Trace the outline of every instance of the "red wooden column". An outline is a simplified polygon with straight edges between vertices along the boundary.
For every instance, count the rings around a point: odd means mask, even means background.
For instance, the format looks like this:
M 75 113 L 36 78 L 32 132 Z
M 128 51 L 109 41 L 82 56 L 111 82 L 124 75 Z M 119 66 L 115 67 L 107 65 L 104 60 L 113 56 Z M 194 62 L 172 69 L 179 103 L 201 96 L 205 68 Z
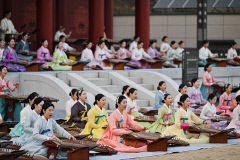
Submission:
M 135 10 L 135 33 L 140 36 L 140 39 L 143 40 L 145 49 L 148 48 L 149 43 L 150 25 L 150 0 L 135 0 L 136 9 Z
M 105 14 L 104 12 L 104 17 L 105 23 L 104 21 L 105 27 L 105 32 L 107 36 L 107 38 L 113 39 L 113 0 L 105 0 L 104 6 Z
M 98 38 L 104 34 L 104 0 L 90 0 L 89 3 L 89 28 L 90 26 L 89 34 L 89 38 L 94 44 L 95 46 L 98 42 Z
M 53 0 L 37 0 L 37 39 L 39 44 L 42 39 L 47 39 L 48 41 L 48 48 L 50 51 L 50 53 L 52 53 L 53 43 L 53 38 L 54 34 L 53 31 Z

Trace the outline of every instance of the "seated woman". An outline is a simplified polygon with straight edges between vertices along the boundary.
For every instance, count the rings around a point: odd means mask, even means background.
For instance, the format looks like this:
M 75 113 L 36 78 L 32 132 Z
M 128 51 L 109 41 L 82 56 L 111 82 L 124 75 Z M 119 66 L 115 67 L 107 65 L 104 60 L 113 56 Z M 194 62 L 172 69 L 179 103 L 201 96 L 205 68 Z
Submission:
M 156 48 L 156 41 L 150 41 L 149 48 L 147 49 L 147 53 L 150 57 L 151 55 L 151 58 L 154 58 L 159 57 L 159 58 L 163 56 L 163 54 L 159 52 Z
M 207 103 L 203 108 L 200 115 L 200 118 L 207 121 L 207 122 L 213 126 L 222 127 L 224 127 L 225 128 L 227 124 L 227 121 L 213 122 L 212 123 L 211 119 L 214 119 L 219 116 L 216 113 L 216 108 L 215 104 L 217 100 L 217 98 L 214 94 L 210 94 L 208 98 L 208 102 Z
M 14 50 L 15 42 L 14 38 L 9 38 L 7 41 L 8 47 L 4 50 L 2 60 L 0 63 L 0 65 L 3 65 L 10 69 L 15 70 L 13 71 L 18 71 L 22 72 L 26 71 L 26 67 L 22 65 L 13 63 L 14 62 L 19 62 L 20 60 L 18 58 L 16 51 Z
M 35 92 L 32 93 L 28 96 L 26 100 L 23 101 L 23 103 L 28 103 L 27 106 L 22 109 L 20 113 L 20 122 L 11 130 L 10 135 L 13 136 L 20 136 L 24 134 L 24 129 L 23 127 L 25 124 L 29 115 L 32 111 L 31 107 L 35 99 L 39 97 L 39 94 Z
M 120 59 L 124 59 L 131 58 L 131 52 L 129 52 L 126 48 L 126 41 L 122 40 L 121 42 L 120 40 L 120 47 L 117 53 L 117 58 Z
M 84 129 L 81 133 L 82 134 L 89 134 L 93 137 L 96 138 L 100 138 L 105 131 L 104 127 L 108 125 L 107 118 L 107 113 L 104 107 L 106 103 L 106 98 L 105 96 L 101 94 L 97 94 L 95 97 L 94 107 L 90 109 L 88 113 L 87 112 L 88 120 L 88 121 Z
M 177 53 L 176 48 L 177 48 L 177 44 L 176 41 L 171 41 L 169 50 L 167 52 L 167 57 L 166 55 L 167 61 L 164 63 L 169 64 L 171 64 L 171 67 L 176 67 L 176 66 L 173 62 L 174 59 L 178 59 L 180 60 L 182 59 L 182 55 Z
M 160 49 L 160 53 L 164 55 L 162 56 L 166 56 L 167 52 L 170 48 L 170 45 L 168 43 L 168 37 L 167 36 L 163 36 L 162 39 L 162 41 Z
M 179 87 L 179 91 L 178 89 L 179 93 L 175 98 L 174 101 L 174 108 L 176 112 L 180 107 L 180 105 L 178 103 L 180 99 L 180 98 L 182 95 L 187 93 L 187 85 L 184 84 L 180 84 Z
M 131 88 L 127 94 L 128 95 L 127 102 L 127 113 L 130 114 L 133 119 L 136 117 L 143 116 L 143 114 L 139 112 L 139 109 L 136 101 L 137 95 L 137 90 L 135 88 Z M 151 125 L 151 123 L 147 122 L 138 122 L 139 125 L 147 127 Z
M 34 125 L 33 133 L 31 137 L 28 137 L 32 139 L 31 141 L 20 148 L 20 150 L 24 150 L 28 151 L 28 154 L 33 155 L 31 154 L 41 155 L 46 157 L 47 155 L 47 153 L 48 147 L 42 145 L 42 143 L 49 140 L 52 141 L 61 141 L 54 135 L 54 131 L 63 137 L 73 140 L 76 140 L 75 137 L 74 137 L 61 127 L 57 124 L 57 122 L 53 119 L 52 118 L 54 111 L 54 105 L 48 102 L 45 102 L 42 107 L 41 116 L 42 114 L 42 116 L 38 118 Z M 63 157 L 66 157 L 66 152 L 62 152 L 58 151 L 58 154 L 57 159 L 59 159 Z
M 175 120 L 174 117 L 175 113 L 174 108 L 170 105 L 172 105 L 172 98 L 170 94 L 165 94 L 164 97 L 164 101 L 163 99 L 164 104 L 160 109 L 159 107 L 158 114 L 158 118 L 154 123 L 149 126 L 149 130 L 152 132 L 156 132 L 161 133 L 166 129 L 166 127 L 173 125 Z
M 192 87 L 189 88 L 187 93 L 188 93 L 189 98 L 190 96 L 190 107 L 197 105 L 204 104 L 208 103 L 207 102 L 205 99 L 204 100 L 201 92 L 199 88 L 200 84 L 199 80 L 197 78 L 193 78 L 195 79 L 192 79 L 191 84 L 192 82 Z
M 166 90 L 166 85 L 165 81 L 160 81 L 158 86 L 157 88 L 158 92 L 156 94 L 155 99 L 155 103 L 153 109 L 156 110 L 157 110 L 163 106 L 163 98 L 166 93 L 167 93 Z
M 141 66 L 141 64 L 140 60 L 144 59 L 145 58 L 152 59 L 151 56 L 150 56 L 144 51 L 143 46 L 144 44 L 142 40 L 138 41 L 138 43 L 137 48 L 133 49 L 130 63 L 135 64 L 139 66 Z
M 200 89 L 203 97 L 206 101 L 207 99 L 209 95 L 209 94 L 213 93 L 214 90 L 213 85 L 215 85 L 219 83 L 224 83 L 224 81 L 216 80 L 216 79 L 211 73 L 212 69 L 212 65 L 208 63 L 209 64 L 205 65 L 204 69 L 205 73 L 203 75 L 202 80 L 202 84 Z
M 237 103 L 237 107 L 233 110 L 232 119 L 230 123 L 227 127 L 227 129 L 232 128 L 234 128 L 236 132 L 240 134 L 240 96 L 239 94 L 236 98 Z
M 89 66 L 98 66 L 104 69 L 108 69 L 110 67 L 106 67 L 103 61 L 107 59 L 112 58 L 115 56 L 113 55 L 112 55 L 105 51 L 104 46 L 105 46 L 105 42 L 104 41 L 100 41 L 98 44 L 98 49 L 96 49 L 95 56 L 94 60 L 90 63 L 89 62 Z
M 41 46 L 42 45 L 37 51 L 37 58 L 33 60 L 33 63 L 43 63 L 42 67 L 45 68 L 47 68 L 47 64 L 53 60 L 53 59 L 50 54 L 48 47 L 47 49 L 48 45 L 48 41 L 45 39 L 44 38 L 41 42 Z
M 184 50 L 184 41 L 179 41 L 178 46 L 177 50 L 176 48 L 177 56 L 178 54 L 181 58 L 182 57 Z
M 94 58 L 93 53 L 91 49 L 93 44 L 92 43 L 91 41 L 87 41 L 85 45 L 85 47 L 83 51 L 82 50 L 81 59 L 80 61 L 84 61 L 85 63 L 85 61 L 90 62 L 92 62 Z
M 5 47 L 5 41 L 4 40 L 0 38 L 0 62 L 2 60 L 3 54 Z
M 24 130 L 23 135 L 17 138 L 12 138 L 11 141 L 13 141 L 14 144 L 20 144 L 22 146 L 30 142 L 31 142 L 32 139 L 29 137 L 31 137 L 33 133 L 34 125 L 37 120 L 40 116 L 41 111 L 44 103 L 43 98 L 39 97 L 35 99 L 34 102 L 31 107 L 31 111 L 29 113 L 26 118 L 26 121 L 23 126 Z
M 167 127 L 163 133 L 163 135 L 176 135 L 176 137 L 186 141 L 190 143 L 207 143 L 209 142 L 209 138 L 207 135 L 209 134 L 201 133 L 198 139 L 196 139 L 192 137 L 190 137 L 188 132 L 186 129 L 186 127 L 193 126 L 195 125 L 192 123 L 192 121 L 196 123 L 197 124 L 206 124 L 208 123 L 204 120 L 199 119 L 189 108 L 190 103 L 190 99 L 188 95 L 186 94 L 185 94 L 180 97 L 180 102 L 181 107 L 175 114 L 175 124 L 171 126 Z
M 72 70 L 72 66 L 65 65 L 61 65 L 61 63 L 70 64 L 74 62 L 74 61 L 71 60 L 67 58 L 67 56 L 63 50 L 63 44 L 62 42 L 58 42 L 57 48 L 53 54 L 53 61 L 48 64 L 47 66 L 50 66 L 52 69 L 57 71 L 58 70 L 62 71 L 65 70 Z
M 31 62 L 33 60 L 33 56 L 29 55 L 30 54 L 30 50 L 28 40 L 27 42 L 28 38 L 28 33 L 24 32 L 23 34 L 22 32 L 21 39 L 18 43 L 16 47 L 16 51 L 18 55 L 18 58 L 22 60 L 27 60 L 25 61 Z
M 76 102 L 77 102 L 78 98 L 78 90 L 76 89 L 72 89 L 70 93 L 69 92 L 70 99 L 66 102 L 65 106 L 66 114 L 65 120 L 69 120 L 71 115 L 71 109 Z
M 199 49 L 199 62 L 204 65 L 206 65 L 208 63 L 207 59 L 210 58 L 218 57 L 218 56 L 217 54 L 213 54 L 209 49 L 208 46 L 209 48 L 209 41 L 205 40 L 203 42 L 203 47 Z M 212 64 L 215 66 L 216 66 L 216 63 Z
M 109 125 L 106 130 L 102 136 L 97 142 L 97 143 L 107 145 L 115 149 L 120 152 L 125 152 L 129 153 L 134 152 L 147 152 L 147 145 L 145 144 L 137 144 L 138 147 L 134 147 L 126 146 L 123 138 L 122 135 L 126 134 L 130 134 L 133 132 L 127 127 L 130 126 L 133 130 L 140 131 L 148 129 L 139 125 L 134 121 L 131 118 L 126 112 L 127 102 L 126 97 L 125 97 L 121 95 L 117 98 L 116 107 L 117 108 L 109 117 L 108 122 L 109 120 Z
M 19 86 L 19 82 L 18 82 L 14 85 L 6 78 L 7 72 L 7 68 L 4 66 L 0 66 L 0 95 L 5 95 L 7 96 L 12 94 L 12 92 L 16 90 Z M 15 121 L 19 121 L 20 119 L 20 112 L 22 109 L 22 107 L 20 103 L 15 103 L 14 120 Z M 5 118 L 5 100 L 4 98 L 0 98 L 0 114 L 2 115 L 3 121 Z M 7 121 L 13 121 L 12 119 L 8 118 Z M 9 109 L 11 109 L 9 105 L 8 108 Z
M 123 85 L 122 94 L 122 95 L 126 97 L 127 98 L 129 97 L 127 95 L 130 89 L 130 86 L 129 85 L 125 85 L 124 87 Z
M 227 60 L 228 58 L 228 63 L 232 65 L 240 65 L 240 63 L 237 62 L 233 59 L 236 58 L 240 59 L 240 55 L 239 57 L 236 50 L 237 48 L 237 43 L 235 42 L 234 41 L 231 47 L 228 51 Z
M 76 51 L 76 49 L 71 47 L 71 46 L 68 45 L 68 43 L 66 43 L 66 37 L 63 35 L 62 34 L 59 38 L 59 42 L 62 42 L 63 44 L 63 51 L 65 52 L 72 51 Z
M 218 110 L 216 111 L 224 111 L 224 113 L 229 115 L 232 116 L 232 113 L 234 112 L 232 112 L 235 107 L 234 103 L 233 102 L 233 98 L 231 93 L 232 91 L 232 85 L 228 84 L 225 87 L 225 92 L 221 95 L 219 100 L 219 104 L 216 109 Z
M 87 115 L 89 111 L 91 108 L 91 107 L 87 102 L 86 104 L 87 98 L 87 93 L 82 89 L 78 92 L 78 96 L 79 100 L 75 103 L 71 109 L 71 116 L 69 122 L 75 123 L 73 125 L 73 126 L 83 129 L 84 129 L 86 124 L 88 120 L 88 119 Z

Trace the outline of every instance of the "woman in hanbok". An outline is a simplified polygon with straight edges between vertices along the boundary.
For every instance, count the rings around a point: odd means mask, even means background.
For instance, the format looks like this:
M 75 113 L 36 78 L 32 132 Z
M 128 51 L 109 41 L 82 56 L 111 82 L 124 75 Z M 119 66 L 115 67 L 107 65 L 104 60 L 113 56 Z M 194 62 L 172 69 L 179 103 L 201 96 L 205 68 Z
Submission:
M 15 70 L 13 71 L 18 71 L 22 72 L 26 71 L 26 67 L 22 65 L 18 64 L 14 64 L 13 62 L 17 62 L 19 61 L 16 51 L 14 50 L 15 42 L 14 38 L 9 38 L 8 42 L 7 40 L 8 47 L 4 50 L 2 59 L 0 63 L 0 65 L 3 65 L 10 69 Z
M 87 93 L 82 89 L 81 89 L 78 94 L 79 100 L 75 103 L 71 109 L 71 116 L 69 122 L 70 122 L 74 123 L 71 125 L 79 128 L 84 129 L 86 124 L 88 120 L 88 119 L 87 115 L 89 111 L 91 108 L 91 106 L 86 102 L 87 100 Z
M 18 43 L 16 47 L 16 51 L 18 55 L 18 58 L 22 60 L 24 60 L 30 62 L 33 60 L 33 56 L 28 55 L 30 54 L 30 50 L 28 40 L 27 42 L 28 38 L 28 33 L 24 32 L 23 34 L 22 32 L 21 39 Z
M 65 106 L 66 114 L 65 120 L 69 120 L 71 115 L 71 109 L 76 102 L 77 102 L 78 98 L 78 90 L 76 89 L 72 89 L 70 93 L 69 92 L 70 99 L 66 102 Z
M 208 103 L 207 102 L 205 99 L 204 100 L 201 92 L 199 88 L 200 84 L 199 80 L 197 78 L 193 78 L 195 79 L 192 79 L 191 84 L 192 82 L 192 87 L 189 88 L 187 93 L 190 98 L 190 107 L 197 105 L 204 104 Z
M 117 57 L 118 59 L 122 59 L 123 60 L 124 59 L 131 58 L 131 52 L 129 52 L 126 48 L 126 41 L 122 40 L 121 42 L 120 40 L 120 47 L 117 53 Z
M 47 49 L 48 45 L 48 41 L 45 39 L 44 38 L 41 42 L 42 46 L 37 50 L 37 58 L 33 60 L 33 63 L 43 63 L 42 67 L 45 68 L 47 68 L 48 63 L 52 61 L 53 59 L 50 54 L 48 47 Z
M 228 84 L 225 87 L 225 92 L 221 95 L 219 100 L 219 104 L 216 109 L 218 110 L 216 111 L 223 111 L 224 113 L 230 115 L 231 117 L 233 112 L 232 111 L 234 110 L 235 106 L 233 102 L 233 98 L 231 93 L 232 91 L 232 85 Z
M 127 102 L 126 97 L 125 97 L 121 95 L 117 98 L 116 107 L 117 108 L 109 117 L 108 122 L 109 120 L 109 125 L 106 130 L 102 136 L 97 142 L 98 144 L 102 144 L 107 145 L 115 149 L 119 152 L 124 152 L 128 153 L 137 152 L 147 152 L 147 145 L 143 143 L 137 143 L 136 147 L 127 146 L 125 145 L 125 141 L 122 135 L 126 134 L 130 134 L 134 132 L 130 130 L 129 130 L 128 126 L 130 126 L 133 130 L 140 131 L 146 130 L 147 128 L 139 125 L 134 121 L 131 118 L 126 112 Z
M 179 87 L 179 91 L 178 89 L 179 93 L 175 98 L 174 101 L 174 108 L 176 112 L 180 107 L 180 105 L 178 103 L 180 99 L 180 98 L 182 95 L 187 93 L 187 85 L 184 84 L 180 84 Z
M 91 41 L 87 41 L 85 47 L 85 48 L 82 52 L 81 56 L 81 60 L 80 61 L 88 62 L 92 62 L 94 58 L 93 53 L 91 49 L 93 44 L 92 43 Z
M 181 40 L 178 44 L 178 48 L 176 50 L 178 56 L 182 58 L 183 53 L 184 49 L 184 42 L 182 41 Z
M 204 69 L 205 73 L 203 75 L 202 80 L 202 84 L 200 89 L 203 97 L 206 101 L 207 99 L 209 95 L 209 94 L 213 93 L 214 90 L 213 85 L 215 85 L 219 83 L 224 83 L 224 81 L 216 80 L 216 79 L 211 73 L 212 69 L 212 65 L 210 64 L 206 64 L 208 65 L 205 65 Z
M 236 50 L 237 48 L 237 43 L 235 42 L 233 42 L 231 47 L 228 51 L 227 57 L 228 61 L 229 64 L 234 65 L 240 65 L 240 63 L 237 62 L 233 59 L 236 58 L 240 59 L 240 55 L 239 57 Z
M 232 128 L 234 128 L 236 132 L 240 134 L 240 96 L 239 94 L 236 98 L 237 103 L 237 107 L 235 107 L 234 111 L 233 109 L 232 119 L 230 123 L 227 127 L 227 129 Z
M 148 129 L 152 132 L 156 132 L 161 133 L 169 126 L 173 125 L 175 121 L 174 117 L 175 113 L 174 108 L 172 106 L 172 96 L 169 94 L 165 94 L 164 97 L 164 101 L 163 99 L 164 104 L 160 109 L 159 107 L 158 114 L 158 118 Z
M 171 41 L 170 46 L 170 47 L 167 52 L 166 59 L 167 57 L 167 61 L 164 63 L 172 65 L 170 66 L 172 67 L 176 67 L 176 66 L 173 61 L 174 59 L 178 59 L 180 60 L 182 59 L 181 55 L 178 55 L 176 49 L 177 45 L 176 41 Z
M 122 95 L 126 97 L 127 98 L 129 97 L 127 95 L 130 89 L 130 86 L 129 85 L 125 85 L 124 87 L 123 85 L 122 94 Z
M 31 111 L 28 114 L 26 118 L 26 121 L 23 126 L 24 130 L 23 135 L 17 138 L 12 138 L 11 141 L 16 144 L 20 144 L 22 146 L 26 144 L 32 140 L 31 137 L 33 133 L 34 125 L 37 120 L 40 116 L 41 111 L 44 103 L 43 98 L 39 97 L 35 99 L 34 102 L 31 107 Z
M 95 98 L 94 107 L 90 109 L 88 113 L 87 112 L 88 120 L 88 121 L 84 129 L 81 133 L 82 134 L 89 134 L 93 137 L 96 138 L 100 138 L 105 131 L 106 130 L 102 127 L 106 127 L 108 125 L 107 118 L 108 118 L 107 113 L 104 107 L 106 103 L 106 98 L 104 95 L 100 94 L 99 94 L 95 96 Z
M 208 134 L 203 133 L 202 132 L 198 138 L 191 137 L 185 127 L 194 126 L 193 122 L 197 124 L 206 124 L 208 123 L 204 120 L 199 119 L 189 108 L 190 103 L 190 99 L 188 95 L 186 94 L 185 94 L 180 97 L 180 101 L 181 107 L 175 114 L 175 124 L 166 128 L 164 132 L 161 134 L 166 135 L 176 135 L 177 138 L 181 139 L 190 143 L 208 143 L 209 141 L 209 139 Z
M 216 108 L 215 103 L 216 105 L 217 98 L 214 94 L 210 94 L 208 98 L 208 101 L 206 105 L 205 104 L 201 112 L 200 117 L 201 119 L 205 120 L 210 124 L 213 126 L 221 127 L 225 128 L 227 125 L 227 121 L 213 122 L 211 120 L 216 118 L 219 116 L 216 113 Z
M 131 88 L 127 94 L 128 95 L 127 102 L 127 112 L 130 116 L 131 114 L 132 119 L 134 119 L 136 117 L 143 116 L 143 114 L 139 112 L 139 108 L 136 101 L 137 97 L 137 90 L 135 88 Z M 148 122 L 138 122 L 138 124 L 142 126 L 148 127 L 152 124 Z
M 140 60 L 144 59 L 145 58 L 152 59 L 151 56 L 150 56 L 144 51 L 143 46 L 144 45 L 143 41 L 139 40 L 141 41 L 138 41 L 138 43 L 137 48 L 136 48 L 132 50 L 132 54 L 130 63 L 133 64 L 140 66 L 141 66 L 141 64 Z
M 137 49 L 137 45 L 140 40 L 140 36 L 139 35 L 135 35 L 132 42 L 131 43 L 129 47 L 129 51 L 132 52 L 136 47 Z
M 151 55 L 151 58 L 154 58 L 159 57 L 159 58 L 163 56 L 156 48 L 156 41 L 151 41 L 149 45 L 149 48 L 147 49 L 147 53 L 150 57 Z
M 166 56 L 167 52 L 170 48 L 170 45 L 168 43 L 168 37 L 167 36 L 163 36 L 162 41 L 162 43 L 160 49 L 160 53 L 164 55 L 162 56 Z
M 16 90 L 19 86 L 19 82 L 18 82 L 14 85 L 6 78 L 7 72 L 7 68 L 4 66 L 0 66 L 0 95 L 3 95 L 8 96 L 12 94 L 12 92 Z M 22 107 L 20 103 L 15 103 L 14 120 L 18 122 L 20 119 L 20 112 L 22 109 Z M 5 117 L 5 100 L 4 98 L 0 98 L 0 114 L 2 115 L 3 121 Z M 7 121 L 13 121 L 12 119 L 8 118 Z M 8 106 L 8 109 L 10 109 L 10 106 Z
M 62 71 L 65 70 L 72 70 L 72 66 L 65 65 L 61 65 L 61 63 L 69 64 L 73 64 L 71 63 L 75 62 L 67 58 L 67 56 L 63 50 L 63 44 L 62 42 L 58 42 L 57 48 L 53 54 L 53 61 L 48 64 L 47 66 L 50 66 L 52 69 L 57 71 L 58 70 Z
M 0 62 L 2 60 L 3 54 L 5 47 L 5 41 L 4 40 L 0 38 Z
M 13 128 L 9 134 L 12 136 L 20 136 L 24 134 L 24 127 L 23 127 L 27 121 L 27 120 L 29 116 L 29 115 L 32 111 L 31 107 L 34 101 L 38 96 L 39 98 L 39 94 L 35 92 L 32 93 L 28 96 L 26 100 L 22 101 L 25 103 L 28 103 L 27 106 L 22 109 L 20 113 L 20 122 Z
M 164 81 L 160 81 L 158 86 L 157 88 L 158 92 L 156 94 L 155 99 L 155 103 L 153 108 L 154 110 L 158 110 L 159 108 L 163 106 L 163 101 L 162 103 L 163 99 L 165 93 L 166 95 L 166 83 Z
M 75 137 L 74 137 L 61 127 L 57 124 L 57 122 L 53 119 L 52 118 L 54 111 L 54 105 L 48 102 L 45 102 L 43 106 L 42 105 L 41 118 L 40 116 L 36 122 L 35 122 L 32 136 L 28 138 L 32 138 L 32 140 L 28 143 L 21 147 L 20 150 L 25 150 L 29 152 L 27 153 L 31 155 L 35 154 L 38 155 L 47 156 L 47 153 L 48 147 L 42 145 L 42 143 L 49 140 L 52 141 L 61 141 L 53 134 L 56 133 L 68 139 L 72 140 L 76 140 Z M 61 152 L 59 149 L 57 159 L 64 158 L 62 157 L 66 158 L 67 154 L 66 152 Z
M 199 63 L 204 64 L 202 65 L 206 65 L 208 62 L 208 58 L 212 58 L 217 57 L 219 56 L 217 54 L 213 54 L 209 49 L 208 46 L 209 48 L 209 41 L 205 40 L 203 42 L 203 47 L 199 49 Z M 216 63 L 211 64 L 215 67 L 216 65 Z

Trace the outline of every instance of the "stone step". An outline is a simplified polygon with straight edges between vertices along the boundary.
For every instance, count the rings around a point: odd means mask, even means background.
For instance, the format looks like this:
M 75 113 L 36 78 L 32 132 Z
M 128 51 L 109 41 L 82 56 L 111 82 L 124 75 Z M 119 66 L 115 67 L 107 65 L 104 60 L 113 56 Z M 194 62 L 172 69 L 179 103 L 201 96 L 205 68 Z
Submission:
M 113 85 L 106 85 L 102 86 L 98 86 L 100 87 L 107 91 L 111 93 L 120 93 L 122 89 L 122 87 L 121 86 Z
M 129 72 L 125 71 L 120 71 L 122 72 L 117 72 L 123 76 L 129 77 Z
M 137 99 L 136 101 L 138 106 L 141 107 L 145 107 L 150 105 L 149 102 L 149 100 L 147 100 Z
M 56 79 L 57 78 L 63 81 L 68 85 L 70 85 L 70 80 L 68 80 L 67 75 L 68 74 L 63 74 L 57 73 L 56 75 Z
M 88 80 L 98 86 L 111 85 L 111 79 L 105 78 L 88 78 Z
M 99 73 L 96 71 L 90 71 L 86 72 L 78 72 L 79 75 L 85 78 L 98 78 L 99 77 Z
M 141 84 L 141 86 L 149 90 L 154 90 L 154 85 L 152 84 Z
M 128 79 L 138 84 L 141 84 L 142 82 L 142 78 L 136 77 L 128 77 Z

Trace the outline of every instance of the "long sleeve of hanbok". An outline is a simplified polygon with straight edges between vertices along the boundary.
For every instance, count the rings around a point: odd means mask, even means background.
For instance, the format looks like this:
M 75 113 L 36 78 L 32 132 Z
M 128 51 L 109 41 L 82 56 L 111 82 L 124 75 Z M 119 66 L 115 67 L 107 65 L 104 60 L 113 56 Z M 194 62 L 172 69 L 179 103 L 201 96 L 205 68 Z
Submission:
M 23 48 L 23 44 L 22 46 L 23 43 L 21 41 L 17 44 L 16 48 L 16 52 L 19 53 L 21 53 Z
M 200 117 L 201 119 L 206 120 L 209 118 L 206 116 L 208 109 L 207 111 L 207 106 L 204 106 L 201 112 Z
M 238 110 L 236 107 L 233 112 L 232 119 L 233 123 L 238 126 L 240 126 L 239 115 Z
M 155 98 L 155 107 L 158 108 L 162 107 L 162 102 L 161 104 L 162 100 L 162 96 L 161 98 L 160 94 L 157 94 Z
M 142 49 L 142 53 L 145 58 L 147 58 L 151 59 L 151 56 L 149 55 Z
M 218 106 L 219 108 L 224 110 L 229 109 L 229 106 L 225 106 L 224 103 L 224 98 L 225 100 L 224 95 L 221 95 L 219 99 L 219 105 Z
M 6 83 L 8 88 L 12 91 L 14 91 L 16 89 L 16 85 L 15 87 L 8 79 L 6 79 Z
M 132 54 L 131 59 L 135 60 L 139 60 L 138 59 L 136 56 L 136 50 L 135 48 L 132 52 Z
M 191 120 L 195 122 L 197 124 L 203 124 L 203 120 L 202 120 L 199 118 L 191 111 L 190 113 L 191 115 Z
M 2 61 L 6 63 L 9 63 L 11 59 L 9 58 L 8 57 L 9 52 L 8 54 L 9 50 L 10 49 L 5 49 L 3 53 Z
M 207 81 L 207 76 L 206 71 L 203 76 L 203 83 L 204 85 L 209 87 L 209 86 L 213 85 Z
M 117 136 L 122 135 L 127 133 L 127 130 L 123 129 L 118 129 L 118 127 L 116 126 L 118 126 L 116 118 L 112 116 L 110 116 L 108 121 L 109 123 L 110 130 L 113 135 Z
M 57 133 L 66 138 L 68 138 L 72 135 L 70 134 L 64 129 L 57 124 L 55 120 L 53 120 L 53 125 L 52 123 L 53 127 L 53 131 L 57 132 Z
M 33 139 L 41 141 L 45 141 L 49 139 L 49 137 L 40 133 L 42 128 L 42 121 L 41 120 L 37 120 L 35 124 L 34 123 L 33 135 Z
M 31 133 L 33 133 L 34 128 L 31 127 L 31 120 L 32 122 L 31 118 L 32 120 L 32 115 L 27 114 L 29 115 L 28 116 L 24 124 L 24 132 Z
M 130 127 L 137 131 L 139 131 L 143 130 L 144 127 L 139 125 L 140 124 L 137 124 L 128 114 L 127 117 L 127 122 Z

